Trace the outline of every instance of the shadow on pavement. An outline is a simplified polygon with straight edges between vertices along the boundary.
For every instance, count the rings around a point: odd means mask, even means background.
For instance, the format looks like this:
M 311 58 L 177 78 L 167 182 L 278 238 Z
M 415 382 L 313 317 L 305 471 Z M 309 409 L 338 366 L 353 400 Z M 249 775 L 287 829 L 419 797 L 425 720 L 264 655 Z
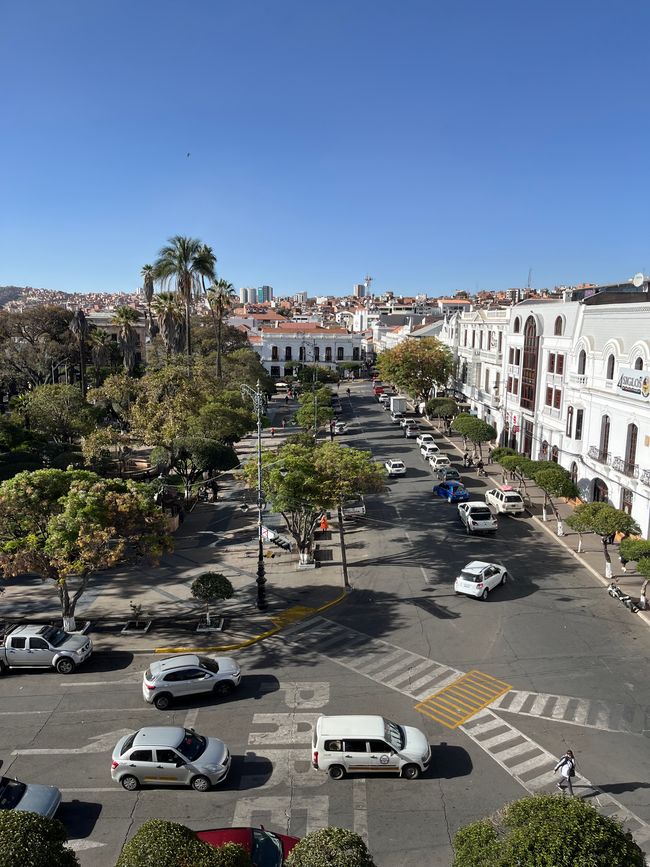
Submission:
M 102 811 L 102 804 L 74 799 L 69 801 L 63 800 L 55 817 L 64 824 L 70 839 L 82 839 L 90 836 L 97 822 Z
M 438 746 L 431 745 L 432 755 L 432 760 L 430 773 L 438 778 L 451 779 L 458 777 L 469 775 L 473 770 L 473 766 L 470 755 L 464 748 L 450 745 L 445 742 L 441 742 Z

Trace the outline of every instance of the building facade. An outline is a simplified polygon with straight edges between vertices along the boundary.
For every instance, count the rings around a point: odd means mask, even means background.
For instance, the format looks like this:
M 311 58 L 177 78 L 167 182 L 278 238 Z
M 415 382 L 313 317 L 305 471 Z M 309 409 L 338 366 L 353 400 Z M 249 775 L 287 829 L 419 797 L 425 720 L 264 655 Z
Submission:
M 361 334 L 353 334 L 342 328 L 325 328 L 307 323 L 297 325 L 290 323 L 283 323 L 274 328 L 261 328 L 254 347 L 260 356 L 261 362 L 270 375 L 277 378 L 292 376 L 297 367 L 304 364 L 315 364 L 335 370 L 337 366 L 363 361 L 361 349 L 362 339 Z

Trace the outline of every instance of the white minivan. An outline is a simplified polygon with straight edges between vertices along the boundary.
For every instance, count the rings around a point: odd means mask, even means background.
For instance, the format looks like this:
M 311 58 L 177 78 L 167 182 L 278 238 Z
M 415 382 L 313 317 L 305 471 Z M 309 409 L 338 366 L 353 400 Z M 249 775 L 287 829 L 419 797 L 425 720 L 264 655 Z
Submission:
M 312 764 L 314 768 L 326 771 L 332 779 L 341 780 L 346 773 L 395 772 L 408 779 L 415 779 L 428 768 L 431 760 L 431 750 L 425 734 L 417 728 L 398 724 L 379 715 L 351 715 L 329 716 L 320 715 L 313 732 L 313 747 Z

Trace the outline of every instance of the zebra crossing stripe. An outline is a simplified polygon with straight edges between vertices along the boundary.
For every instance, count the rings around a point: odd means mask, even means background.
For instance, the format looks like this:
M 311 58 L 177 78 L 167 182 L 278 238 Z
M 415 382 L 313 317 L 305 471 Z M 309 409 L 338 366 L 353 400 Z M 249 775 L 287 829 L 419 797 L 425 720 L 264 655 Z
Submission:
M 644 723 L 642 713 L 633 707 L 616 704 L 608 705 L 602 701 L 576 698 L 558 695 L 515 690 L 511 690 L 490 703 L 492 709 L 567 723 L 572 725 L 616 732 L 643 732 Z
M 511 689 L 510 685 L 477 670 L 472 670 L 428 697 L 423 701 L 417 704 L 415 708 L 448 728 L 457 728 L 470 719 L 501 695 Z

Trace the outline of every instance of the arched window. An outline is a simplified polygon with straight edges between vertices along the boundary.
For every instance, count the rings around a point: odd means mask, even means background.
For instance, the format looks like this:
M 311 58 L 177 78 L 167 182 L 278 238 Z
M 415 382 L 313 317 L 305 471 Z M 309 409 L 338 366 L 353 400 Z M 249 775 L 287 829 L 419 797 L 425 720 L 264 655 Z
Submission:
M 569 406 L 567 410 L 566 433 L 567 437 L 572 438 L 573 426 L 574 410 L 573 406 Z
M 614 374 L 615 358 L 613 354 L 610 354 L 608 358 L 607 363 L 606 380 L 613 380 Z
M 342 361 L 344 360 L 344 348 L 342 347 L 338 347 L 337 350 L 337 360 Z
M 314 348 L 314 361 L 318 362 L 320 359 L 320 349 L 317 345 Z
M 301 345 L 299 348 L 299 361 L 305 362 L 306 358 L 306 347 Z
M 610 425 L 610 417 L 607 415 L 603 415 L 601 419 L 600 444 L 599 449 L 599 460 L 605 462 L 606 462 L 609 449 Z
M 561 336 L 563 332 L 563 319 L 560 315 L 555 319 L 554 328 L 554 336 Z
M 271 360 L 273 361 L 277 361 L 278 359 L 278 347 L 276 346 L 272 346 L 271 349 Z
M 586 363 L 586 354 L 585 350 L 581 350 L 578 357 L 578 375 L 585 375 Z
M 518 333 L 520 332 L 521 322 L 519 317 L 517 316 L 514 321 L 513 327 L 513 331 L 514 333 Z
M 522 364 L 521 389 L 520 404 L 524 409 L 534 410 L 535 404 L 537 378 L 539 343 L 539 339 L 536 333 L 536 326 L 534 317 L 530 316 L 526 321 L 524 329 L 524 346 Z
M 577 485 L 578 473 L 578 467 L 576 462 L 572 462 L 570 469 L 570 476 L 573 483 Z
M 636 462 L 636 455 L 638 435 L 638 427 L 632 423 L 628 425 L 626 443 L 625 462 L 625 466 L 624 470 L 626 474 L 633 474 Z
M 559 451 L 558 446 L 554 445 L 551 450 L 551 454 L 550 458 L 552 462 L 558 463 L 559 459 Z
M 643 358 L 639 356 L 635 359 L 634 369 L 639 370 L 643 370 Z

